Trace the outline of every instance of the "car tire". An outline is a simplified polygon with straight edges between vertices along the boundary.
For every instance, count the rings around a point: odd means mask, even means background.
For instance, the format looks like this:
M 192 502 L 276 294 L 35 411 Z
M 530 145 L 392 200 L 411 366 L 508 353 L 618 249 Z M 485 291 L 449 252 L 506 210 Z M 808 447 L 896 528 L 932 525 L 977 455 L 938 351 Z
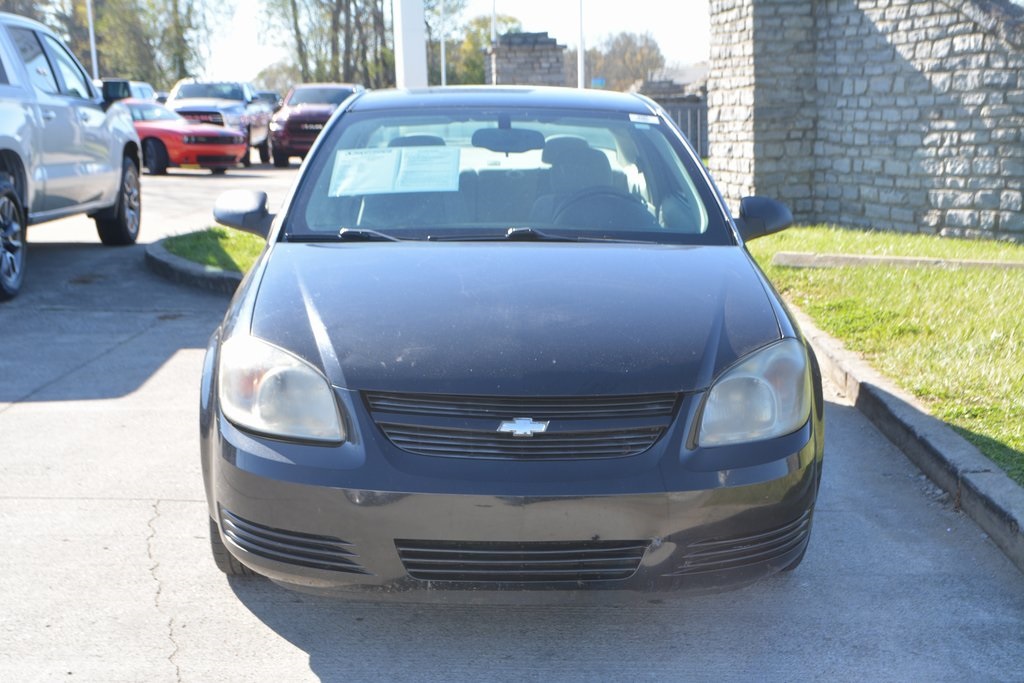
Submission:
M 287 168 L 290 164 L 290 158 L 288 154 L 282 151 L 275 149 L 273 151 L 273 163 L 276 168 Z
M 269 135 L 264 140 L 264 141 L 257 146 L 261 163 L 265 164 L 270 162 L 272 154 L 271 143 Z
M 211 168 L 210 170 L 212 175 L 223 175 L 226 173 L 227 169 L 222 167 L 219 167 L 215 168 Z
M 251 130 L 247 128 L 245 132 L 246 142 L 246 150 L 241 160 L 242 165 L 247 168 L 251 166 L 252 163 L 251 158 Z
M 0 300 L 10 300 L 18 294 L 23 282 L 27 252 L 26 245 L 26 215 L 19 196 L 11 178 L 0 175 Z
M 154 138 L 148 138 L 143 143 L 142 149 L 143 163 L 148 173 L 152 175 L 165 175 L 169 164 L 167 149 L 161 141 Z
M 256 576 L 254 572 L 236 559 L 227 549 L 220 534 L 217 523 L 211 518 L 209 522 L 209 536 L 212 556 L 217 568 L 227 576 Z
M 110 208 L 95 214 L 97 230 L 102 243 L 108 246 L 118 246 L 134 244 L 137 239 L 139 232 L 141 216 L 141 193 L 138 167 L 131 158 L 125 157 L 122 164 L 122 173 L 116 203 Z

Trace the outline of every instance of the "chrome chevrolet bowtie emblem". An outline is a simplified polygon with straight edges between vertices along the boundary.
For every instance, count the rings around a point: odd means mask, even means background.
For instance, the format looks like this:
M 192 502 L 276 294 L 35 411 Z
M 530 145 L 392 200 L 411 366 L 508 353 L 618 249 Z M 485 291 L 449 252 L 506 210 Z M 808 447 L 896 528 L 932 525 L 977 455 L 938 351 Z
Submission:
M 531 418 L 514 418 L 513 420 L 501 422 L 497 431 L 503 433 L 508 433 L 515 437 L 531 437 L 536 433 L 542 433 L 546 431 L 549 423 L 548 421 L 541 422 L 535 421 Z

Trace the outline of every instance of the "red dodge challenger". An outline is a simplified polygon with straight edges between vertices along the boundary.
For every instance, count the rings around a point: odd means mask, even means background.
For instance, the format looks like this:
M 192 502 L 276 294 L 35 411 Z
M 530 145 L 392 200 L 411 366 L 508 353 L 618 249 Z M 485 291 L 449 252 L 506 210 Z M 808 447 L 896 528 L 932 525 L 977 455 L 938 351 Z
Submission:
M 239 163 L 248 152 L 247 141 L 241 133 L 216 125 L 191 122 L 157 102 L 129 99 L 124 101 L 130 110 L 134 125 L 142 145 L 143 163 L 148 173 L 156 175 L 164 174 L 169 166 L 210 168 L 214 174 L 223 174 L 227 168 Z

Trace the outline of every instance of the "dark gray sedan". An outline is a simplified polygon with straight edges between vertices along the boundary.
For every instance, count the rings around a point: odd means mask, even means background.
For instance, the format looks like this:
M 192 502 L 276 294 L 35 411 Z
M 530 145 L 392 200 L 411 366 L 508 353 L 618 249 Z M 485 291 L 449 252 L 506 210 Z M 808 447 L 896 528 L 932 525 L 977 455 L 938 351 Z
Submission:
M 744 245 L 744 240 L 787 227 L 792 218 L 784 206 L 767 198 L 747 197 L 734 220 L 692 149 L 656 104 L 635 95 L 539 88 L 453 88 L 358 93 L 329 120 L 282 211 L 268 214 L 265 193 L 228 193 L 215 206 L 220 223 L 267 235 L 267 247 L 237 293 L 206 354 L 201 397 L 201 445 L 214 558 L 226 574 L 258 573 L 295 588 L 328 592 L 497 591 L 543 589 L 648 591 L 731 586 L 797 567 L 807 547 L 823 458 L 822 384 L 812 351 Z

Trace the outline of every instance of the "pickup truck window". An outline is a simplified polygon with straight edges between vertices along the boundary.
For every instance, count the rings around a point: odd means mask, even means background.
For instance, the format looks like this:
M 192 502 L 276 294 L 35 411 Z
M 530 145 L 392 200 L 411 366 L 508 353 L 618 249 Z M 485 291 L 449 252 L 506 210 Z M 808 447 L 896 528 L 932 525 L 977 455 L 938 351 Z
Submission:
M 46 43 L 51 55 L 56 62 L 57 68 L 64 83 L 64 94 L 84 99 L 90 98 L 92 92 L 87 79 L 74 60 L 62 45 L 51 37 L 44 35 L 43 39 Z
M 54 95 L 59 93 L 59 88 L 55 77 L 41 45 L 35 32 L 26 28 L 10 26 L 8 30 L 28 71 L 30 81 L 35 88 L 44 93 Z

